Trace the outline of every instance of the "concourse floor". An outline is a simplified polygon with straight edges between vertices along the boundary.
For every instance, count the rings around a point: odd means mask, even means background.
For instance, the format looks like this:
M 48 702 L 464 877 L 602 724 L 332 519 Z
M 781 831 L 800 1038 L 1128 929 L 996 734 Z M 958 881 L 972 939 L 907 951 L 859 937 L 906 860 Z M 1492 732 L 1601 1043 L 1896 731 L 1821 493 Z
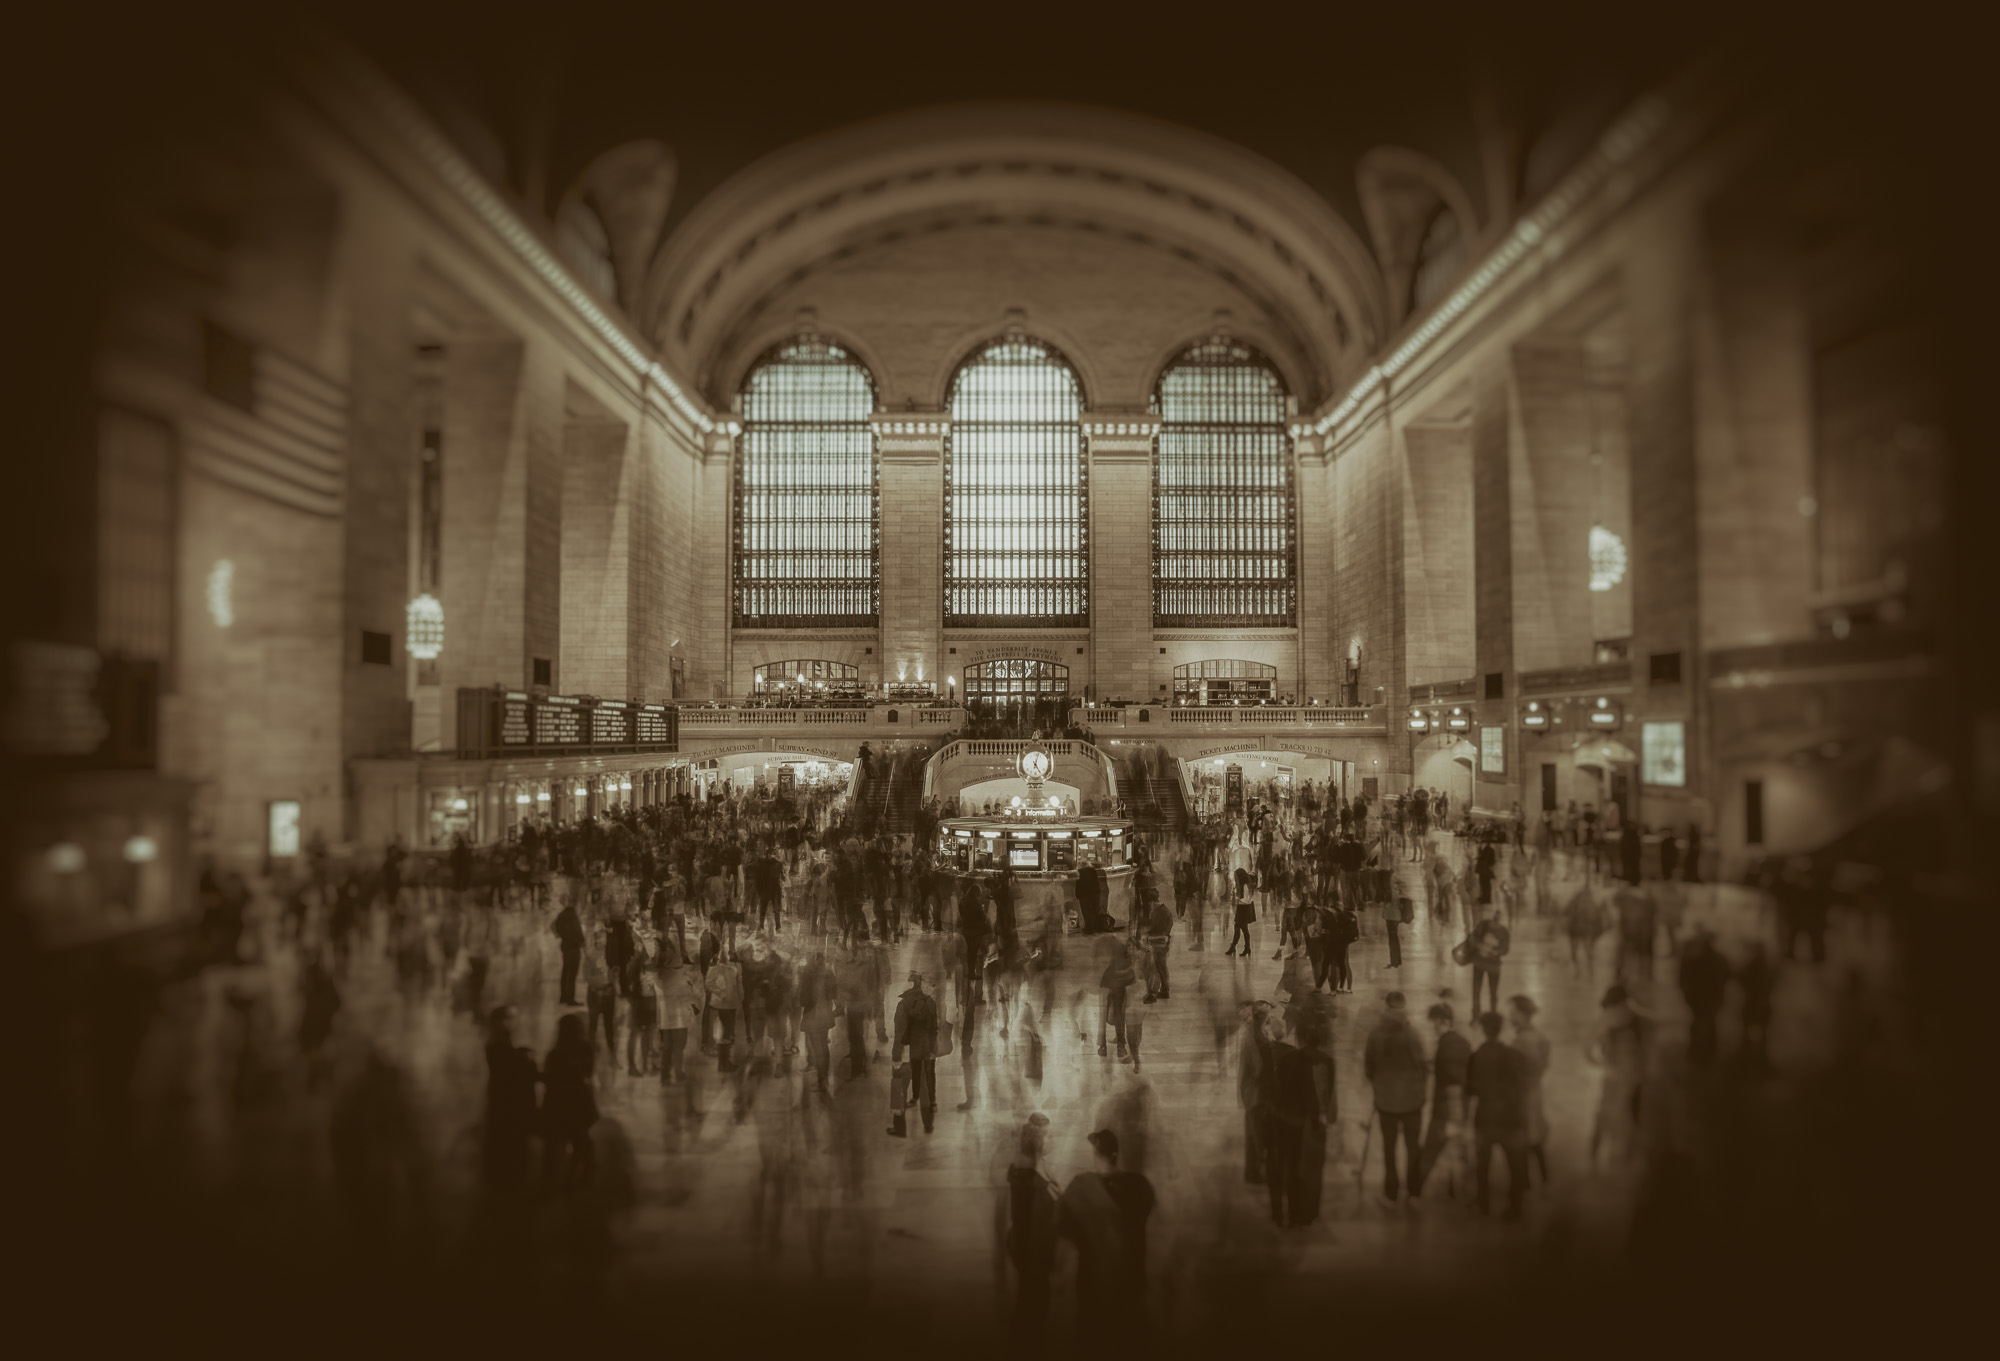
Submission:
M 1090 1166 L 1086 1134 L 1109 1125 L 1159 1193 L 1151 1228 L 1151 1313 L 1158 1326 L 1206 1327 L 1246 1301 L 1324 1285 L 1451 1278 L 1499 1264 L 1613 1252 L 1629 1227 L 1638 1163 L 1614 1156 L 1593 1170 L 1588 1150 L 1601 1079 L 1585 1052 L 1613 966 L 1613 936 L 1575 963 L 1557 917 L 1528 904 L 1514 922 L 1500 993 L 1532 996 L 1553 1052 L 1544 1084 L 1551 1182 L 1532 1187 L 1525 1223 L 1508 1226 L 1471 1208 L 1469 1186 L 1432 1187 L 1421 1210 L 1381 1199 L 1382 1153 L 1361 1051 L 1389 990 L 1402 990 L 1428 1046 L 1422 1010 L 1450 988 L 1464 1017 L 1471 975 L 1448 958 L 1465 925 L 1430 920 L 1420 864 L 1399 862 L 1397 888 L 1420 906 L 1393 969 L 1380 910 L 1364 912 L 1352 994 L 1334 998 L 1339 1123 L 1329 1135 L 1321 1221 L 1303 1230 L 1273 1228 L 1264 1187 L 1246 1183 L 1235 1035 L 1217 1052 L 1210 999 L 1281 998 L 1275 922 L 1259 922 L 1248 958 L 1226 956 L 1226 912 L 1211 907 L 1200 939 L 1183 923 L 1172 941 L 1169 998 L 1129 1007 L 1143 1027 L 1138 1067 L 1096 1053 L 1098 998 L 1091 940 L 1071 937 L 1055 984 L 1042 1079 L 1028 1080 L 1019 1021 L 1004 1036 L 994 1007 L 979 1008 L 969 1072 L 965 1034 L 938 1066 L 939 1112 L 929 1135 L 911 1111 L 907 1140 L 888 1136 L 888 1045 L 861 1078 L 847 1078 L 844 1025 L 834 1028 L 835 1097 L 815 1097 L 801 1057 L 738 1117 L 736 1080 L 690 1046 L 688 1087 L 633 1075 L 598 1047 L 599 1177 L 591 1192 L 540 1196 L 520 1231 L 530 1276 L 565 1281 L 594 1298 L 640 1302 L 661 1285 L 827 1290 L 832 1297 L 982 1328 L 1003 1315 L 1011 1290 L 1002 1250 L 1004 1168 L 1031 1111 L 1050 1119 L 1047 1170 L 1061 1182 Z M 485 1081 L 482 1031 L 454 1004 L 451 978 L 412 992 L 398 984 L 378 909 L 340 984 L 342 1006 L 319 1072 L 297 1057 L 299 954 L 263 912 L 250 925 L 252 964 L 210 970 L 166 998 L 141 1054 L 133 1144 L 148 1182 L 200 1201 L 244 1247 L 357 1231 L 334 1172 L 330 1142 L 336 1106 L 372 1061 L 386 1062 L 408 1113 L 409 1161 L 422 1175 L 368 1231 L 449 1259 L 472 1253 L 482 1220 L 478 1132 Z M 1842 977 L 1882 964 L 1861 922 L 1835 932 L 1829 966 L 1781 969 L 1768 1083 L 1821 1058 Z M 544 914 L 507 910 L 484 1001 L 518 1008 L 516 1040 L 542 1055 L 556 1030 L 559 957 Z M 1664 930 L 1651 979 L 1634 984 L 1661 1023 L 1648 1136 L 1700 1155 L 1709 1133 L 1683 1056 L 1684 1011 Z M 1706 925 L 1733 959 L 1774 930 L 1762 899 L 1740 888 L 1691 886 L 1683 931 Z M 935 967 L 940 938 L 920 931 L 892 948 L 888 1015 L 912 965 Z M 1580 886 L 1579 866 L 1563 859 L 1550 897 L 1561 903 Z M 1071 1307 L 1064 1267 L 1051 1326 L 1062 1330 Z M 1735 1046 L 1735 991 L 1723 1021 L 1724 1051 Z M 1436 837 L 1433 852 L 1462 865 L 1460 845 Z M 1495 1207 L 1507 1172 L 1495 1157 Z

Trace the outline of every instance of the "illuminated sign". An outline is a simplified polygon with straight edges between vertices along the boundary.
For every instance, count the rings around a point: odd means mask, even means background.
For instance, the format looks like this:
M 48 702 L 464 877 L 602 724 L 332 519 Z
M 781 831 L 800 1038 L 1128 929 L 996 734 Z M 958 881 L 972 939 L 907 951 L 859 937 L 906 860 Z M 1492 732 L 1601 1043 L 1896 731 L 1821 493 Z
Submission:
M 1644 722 L 1642 729 L 1642 780 L 1648 784 L 1681 788 L 1686 782 L 1685 751 L 1685 724 L 1680 721 Z
M 268 804 L 267 833 L 267 854 L 273 858 L 295 857 L 300 853 L 300 837 L 301 803 L 295 800 L 276 800 Z

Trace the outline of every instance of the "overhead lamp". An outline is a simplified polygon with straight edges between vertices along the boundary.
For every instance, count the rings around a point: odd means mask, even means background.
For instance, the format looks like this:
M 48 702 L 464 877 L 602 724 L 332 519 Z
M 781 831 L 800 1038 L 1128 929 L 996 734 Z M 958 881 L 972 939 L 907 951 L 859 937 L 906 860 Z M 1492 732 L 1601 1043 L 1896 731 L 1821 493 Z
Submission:
M 464 797 L 454 799 L 452 806 L 452 810 L 461 812 L 467 811 L 469 806 L 468 802 Z
M 586 786 L 579 785 L 574 788 L 573 792 L 576 797 L 587 797 L 589 792 Z
M 524 792 L 517 795 L 515 801 L 518 805 L 525 805 L 532 802 L 531 796 Z
M 545 802 L 550 801 L 551 797 L 550 791 L 542 790 L 537 793 L 536 797 L 538 801 Z
M 427 591 L 411 601 L 406 611 L 406 649 L 410 656 L 422 661 L 433 661 L 440 655 L 444 640 L 444 613 L 441 603 Z
M 156 841 L 150 836 L 136 833 L 123 844 L 123 858 L 130 863 L 141 864 L 155 860 L 158 849 Z
M 1589 532 L 1590 591 L 1607 592 L 1623 580 L 1627 564 L 1627 553 L 1623 540 L 1616 533 L 1601 525 L 1593 525 Z

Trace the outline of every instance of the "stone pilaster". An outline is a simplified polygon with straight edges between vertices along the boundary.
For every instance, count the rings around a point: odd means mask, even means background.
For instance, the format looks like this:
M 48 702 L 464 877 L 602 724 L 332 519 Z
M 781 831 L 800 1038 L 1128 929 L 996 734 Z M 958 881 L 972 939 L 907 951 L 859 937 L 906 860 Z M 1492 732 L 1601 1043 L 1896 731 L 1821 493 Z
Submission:
M 1152 662 L 1158 651 L 1152 640 L 1152 458 L 1160 421 L 1152 416 L 1110 413 L 1083 418 L 1088 462 L 1091 660 L 1091 680 L 1097 697 L 1158 698 Z
M 942 412 L 877 415 L 873 420 L 880 463 L 880 625 L 878 653 L 883 682 L 931 680 L 941 686 L 947 672 L 943 642 L 943 451 L 950 418 Z

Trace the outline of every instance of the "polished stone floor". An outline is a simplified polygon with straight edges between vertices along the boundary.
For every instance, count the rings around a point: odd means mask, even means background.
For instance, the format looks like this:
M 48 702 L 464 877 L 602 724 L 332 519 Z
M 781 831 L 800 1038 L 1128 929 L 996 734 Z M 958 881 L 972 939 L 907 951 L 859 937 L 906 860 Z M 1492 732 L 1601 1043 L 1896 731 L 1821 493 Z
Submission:
M 1249 959 L 1228 958 L 1220 912 L 1200 943 L 1176 932 L 1171 998 L 1132 1010 L 1144 1020 L 1140 1072 L 1079 1042 L 1068 1001 L 1082 992 L 1090 1030 L 1097 1019 L 1090 941 L 1071 939 L 1058 983 L 1043 1081 L 1023 1078 L 1023 1051 L 984 1007 L 970 1091 L 960 1052 L 938 1061 L 940 1108 L 934 1134 L 886 1135 L 888 1063 L 838 1087 L 830 1105 L 805 1096 L 798 1074 L 775 1080 L 739 1122 L 730 1080 L 692 1052 L 693 1088 L 664 1088 L 598 1056 L 600 1185 L 573 1205 L 551 1196 L 527 1233 L 542 1248 L 528 1270 L 617 1298 L 639 1298 L 655 1282 L 812 1286 L 919 1301 L 935 1316 L 989 1321 L 1009 1290 L 997 1240 L 1000 1185 L 1022 1120 L 1039 1110 L 1052 1122 L 1047 1169 L 1060 1180 L 1089 1167 L 1087 1133 L 1116 1127 L 1160 1196 L 1151 1231 L 1155 1319 L 1193 1323 L 1248 1299 L 1246 1280 L 1264 1291 L 1475 1274 L 1494 1262 L 1586 1260 L 1623 1242 L 1634 1203 L 1637 1163 L 1590 1169 L 1587 1148 L 1600 1079 L 1584 1052 L 1613 963 L 1608 934 L 1586 970 L 1573 965 L 1557 919 L 1527 910 L 1516 920 L 1501 992 L 1533 996 L 1554 1049 L 1545 1083 L 1552 1182 L 1530 1194 L 1526 1223 L 1508 1226 L 1435 1194 L 1420 1212 L 1384 1202 L 1360 1051 L 1388 990 L 1404 991 L 1415 1014 L 1450 987 L 1463 1015 L 1470 974 L 1447 959 L 1463 926 L 1434 926 L 1421 906 L 1394 970 L 1379 913 L 1369 912 L 1354 950 L 1355 992 L 1334 1000 L 1340 1127 L 1329 1137 L 1323 1218 L 1311 1229 L 1281 1232 L 1270 1225 L 1264 1188 L 1244 1183 L 1234 1040 L 1217 1061 L 1208 999 L 1277 998 L 1281 971 L 1272 923 L 1259 923 Z M 265 911 L 249 928 L 251 964 L 209 970 L 168 996 L 140 1056 L 135 1147 L 152 1185 L 184 1187 L 246 1247 L 345 1231 L 327 1133 L 335 1106 L 373 1053 L 394 1067 L 410 1111 L 411 1153 L 425 1180 L 383 1232 L 448 1257 L 477 1235 L 478 1124 L 485 1078 L 481 1031 L 453 1006 L 449 979 L 414 994 L 400 987 L 385 950 L 383 913 L 371 913 L 369 941 L 353 955 L 324 1072 L 315 1078 L 296 1055 L 299 955 Z M 1865 921 L 1835 930 L 1828 965 L 1782 967 L 1770 1044 L 1772 1085 L 1823 1060 L 1842 979 L 1884 965 Z M 543 913 L 505 911 L 485 1001 L 518 1007 L 517 1041 L 541 1054 L 555 1032 L 558 956 Z M 1683 1013 L 1663 932 L 1648 1001 L 1663 1020 L 1648 1140 L 1698 1156 L 1712 1134 L 1684 1073 Z M 1684 930 L 1707 925 L 1734 958 L 1773 929 L 1764 900 L 1740 887 L 1692 887 Z M 894 949 L 888 1009 L 912 961 L 935 959 L 937 937 L 918 934 Z M 1424 903 L 1420 866 L 1402 862 L 1398 890 Z M 1561 902 L 1578 886 L 1577 866 L 1563 863 L 1551 896 Z M 1734 992 L 1723 1022 L 1724 1049 L 1735 1044 Z M 843 1072 L 844 1028 L 835 1028 L 835 1072 Z M 1437 852 L 1460 864 L 1461 849 L 1440 838 Z

